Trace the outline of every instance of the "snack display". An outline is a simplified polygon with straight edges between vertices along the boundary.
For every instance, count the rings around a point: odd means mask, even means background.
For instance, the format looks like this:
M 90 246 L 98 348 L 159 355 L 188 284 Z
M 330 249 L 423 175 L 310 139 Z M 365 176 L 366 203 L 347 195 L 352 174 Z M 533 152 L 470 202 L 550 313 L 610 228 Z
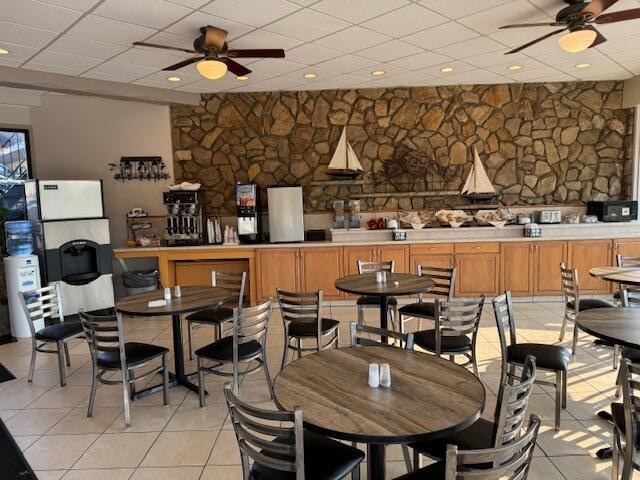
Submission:
M 455 228 L 459 227 L 463 224 L 472 220 L 473 218 L 461 210 L 439 210 L 435 215 L 439 222 L 444 224 L 448 224 L 452 227 Z
M 413 229 L 421 229 L 428 224 L 432 223 L 434 216 L 434 211 L 420 211 L 418 212 L 405 212 L 400 215 L 400 220 L 402 223 L 411 225 Z
M 496 210 L 479 210 L 474 216 L 479 225 L 492 225 L 498 228 L 502 228 L 508 223 L 513 221 L 515 217 L 506 209 L 498 209 Z

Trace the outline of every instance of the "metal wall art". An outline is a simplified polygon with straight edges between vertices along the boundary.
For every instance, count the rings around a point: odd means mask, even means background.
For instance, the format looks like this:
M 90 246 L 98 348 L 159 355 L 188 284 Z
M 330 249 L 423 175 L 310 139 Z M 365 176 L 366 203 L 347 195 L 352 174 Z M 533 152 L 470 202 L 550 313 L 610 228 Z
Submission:
M 169 179 L 169 175 L 166 171 L 166 165 L 160 156 L 137 156 L 135 157 L 121 157 L 119 164 L 109 163 L 110 170 L 114 172 L 114 179 L 124 181 L 137 180 L 157 181 Z

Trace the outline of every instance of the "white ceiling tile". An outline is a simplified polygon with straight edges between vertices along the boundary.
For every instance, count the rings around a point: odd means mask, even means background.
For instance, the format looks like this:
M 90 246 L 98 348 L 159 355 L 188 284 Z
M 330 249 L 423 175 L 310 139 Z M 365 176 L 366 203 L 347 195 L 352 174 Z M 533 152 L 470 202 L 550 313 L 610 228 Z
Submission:
M 514 72 L 510 72 L 504 75 L 514 80 L 521 81 L 530 81 L 539 78 L 552 76 L 558 74 L 558 75 L 562 74 L 555 68 L 548 66 L 540 68 L 531 70 L 522 70 Z
M 503 75 L 517 71 L 528 70 L 534 70 L 540 68 L 547 66 L 546 65 L 536 60 L 529 58 L 524 57 L 518 60 L 511 59 L 507 62 L 495 65 L 485 67 L 485 70 L 496 73 L 496 74 Z M 520 70 L 509 70 L 509 66 L 518 65 L 522 67 Z
M 276 78 L 272 78 L 256 83 L 252 85 L 248 85 L 233 89 L 233 91 L 273 91 L 294 89 L 298 86 L 304 83 L 304 79 L 299 79 L 295 80 L 282 77 L 278 77 Z
M 436 49 L 436 52 L 453 58 L 464 59 L 492 52 L 503 50 L 503 45 L 487 37 L 479 37 Z
M 479 36 L 479 34 L 455 22 L 447 22 L 410 35 L 402 38 L 402 40 L 424 48 L 432 50 L 437 48 L 469 39 Z
M 4 87 L 0 87 L 0 93 L 12 94 L 23 95 L 42 95 L 48 92 L 47 91 L 34 89 L 20 88 Z
M 86 78 L 91 78 L 101 80 L 118 82 L 125 83 L 135 80 L 141 76 L 137 75 L 116 74 L 101 72 L 96 72 L 95 70 L 91 70 L 84 73 L 80 76 Z
M 568 5 L 564 5 L 556 0 L 529 0 L 529 2 L 539 9 L 544 11 L 548 15 L 555 17 L 556 14 L 563 8 Z
M 196 11 L 172 25 L 166 28 L 167 32 L 180 35 L 194 39 L 201 35 L 199 28 L 209 25 L 229 31 L 227 39 L 228 42 L 252 30 L 251 26 L 246 25 L 200 11 Z
M 640 49 L 640 34 L 636 35 L 632 35 L 621 39 L 616 39 L 610 40 L 594 48 L 606 54 L 621 52 L 631 50 L 635 50 Z
M 411 70 L 419 70 L 434 65 L 438 65 L 451 60 L 451 58 L 434 52 L 426 52 L 394 60 L 389 62 L 397 66 Z
M 31 0 L 0 0 L 0 12 L 2 12 L 2 20 L 4 21 L 57 32 L 64 30 L 81 16 L 81 12 Z
M 186 70 L 186 68 L 180 70 L 177 74 L 182 80 L 180 83 L 182 85 L 202 80 L 202 78 L 195 69 L 191 70 Z M 170 76 L 174 76 L 177 72 L 163 71 L 159 71 L 143 77 L 143 78 L 148 80 L 157 82 L 170 83 L 167 79 Z M 172 88 L 176 85 L 172 84 L 167 88 Z
M 133 80 L 140 78 L 155 72 L 157 69 L 142 66 L 117 62 L 112 60 L 102 63 L 90 71 L 93 72 L 102 73 L 130 78 Z
M 172 3 L 190 8 L 195 9 L 199 8 L 210 2 L 212 0 L 169 0 L 171 4 Z
M 491 38 L 503 44 L 513 48 L 517 47 L 535 39 L 548 34 L 556 30 L 560 30 L 562 27 L 548 27 L 537 27 L 517 28 L 500 30 L 489 35 Z M 541 42 L 555 44 L 557 47 L 557 41 L 564 33 L 560 33 Z
M 468 27 L 485 34 L 497 31 L 499 27 L 507 24 L 526 23 L 545 19 L 546 15 L 540 10 L 533 6 L 525 0 L 514 0 L 498 7 L 476 13 L 472 15 L 461 18 L 458 21 Z
M 136 85 L 147 86 L 156 88 L 173 89 L 175 88 L 175 82 L 173 83 L 165 79 L 164 81 L 149 79 L 145 77 L 145 78 L 139 79 L 130 83 Z
M 437 78 L 446 78 L 452 75 L 457 75 L 461 73 L 477 70 L 477 68 L 467 63 L 461 61 L 453 60 L 455 61 L 448 62 L 438 65 L 428 67 L 421 70 L 420 71 L 432 77 Z M 453 67 L 454 71 L 447 73 L 441 72 L 441 68 L 445 67 Z
M 21 45 L 38 49 L 43 47 L 56 37 L 56 33 L 51 31 L 33 28 L 6 22 L 0 21 L 0 45 L 5 43 L 12 44 Z
M 635 75 L 640 75 L 640 61 L 635 61 L 631 62 L 626 62 L 623 64 L 624 68 L 628 70 Z
M 120 54 L 112 59 L 117 62 L 126 63 L 161 69 L 179 62 L 183 60 L 183 58 L 172 55 L 162 50 L 147 48 L 143 48 L 135 47 Z
M 304 9 L 290 15 L 264 27 L 265 30 L 285 35 L 305 41 L 312 41 L 318 38 L 326 36 L 348 27 L 351 24 L 335 18 L 309 9 Z
M 101 42 L 85 38 L 73 36 L 74 35 L 65 34 L 58 38 L 54 43 L 49 46 L 47 50 L 64 53 L 97 58 L 106 59 L 110 58 L 127 49 L 127 46 Z
M 418 86 L 425 85 L 431 78 L 431 77 L 422 72 L 406 72 L 404 73 L 386 78 L 386 74 L 382 79 L 374 80 L 372 84 L 382 87 L 387 86 Z
M 371 74 L 374 71 L 381 70 L 385 71 L 384 77 L 389 77 L 399 75 L 407 72 L 407 70 L 397 66 L 387 63 L 376 63 L 370 67 L 355 71 L 351 72 L 351 75 L 374 80 L 380 80 Z
M 472 71 L 454 74 L 450 75 L 446 77 L 449 82 L 454 82 L 458 84 L 488 84 L 511 83 L 513 82 L 513 80 L 497 74 L 480 69 Z
M 315 43 L 331 48 L 351 53 L 375 45 L 379 44 L 385 41 L 389 41 L 391 37 L 357 26 L 356 25 L 316 41 Z
M 259 27 L 283 17 L 301 8 L 300 6 L 285 0 L 251 0 L 250 5 L 240 6 L 237 0 L 216 0 L 201 9 L 202 11 L 245 24 Z
M 0 65 L 4 66 L 15 67 L 19 67 L 23 62 L 23 60 L 19 60 L 5 56 L 1 56 L 0 59 Z
M 360 0 L 322 0 L 312 6 L 313 9 L 330 15 L 352 23 L 359 23 L 403 6 L 409 4 L 409 0 L 386 0 L 382 1 Z
M 114 19 L 152 28 L 161 29 L 187 15 L 193 11 L 191 9 L 161 0 L 137 0 L 133 2 L 129 0 L 105 0 L 104 3 L 100 4 L 92 13 Z
M 528 58 L 525 54 L 520 52 L 507 55 L 504 54 L 510 49 L 505 48 L 500 50 L 468 58 L 465 61 L 475 66 L 483 68 L 489 66 L 498 65 L 510 61 L 516 62 L 520 59 Z
M 440 15 L 419 5 L 411 4 L 378 17 L 363 23 L 363 26 L 396 38 L 405 36 L 430 27 L 446 22 L 448 19 Z
M 318 67 L 328 69 L 340 73 L 347 73 L 369 67 L 377 63 L 373 60 L 355 55 L 345 55 L 328 61 L 322 62 L 316 65 Z
M 81 56 L 49 51 L 44 51 L 38 54 L 24 66 L 29 69 L 31 65 L 41 64 L 44 65 L 56 65 L 63 68 L 73 69 L 80 73 L 90 69 L 102 62 L 102 59 Z
M 487 10 L 494 7 L 508 2 L 512 0 L 483 0 L 479 1 L 469 0 L 420 0 L 419 3 L 432 10 L 452 19 L 454 19 L 469 15 L 483 10 Z
M 343 55 L 342 52 L 317 45 L 312 43 L 308 43 L 287 51 L 286 56 L 287 60 L 308 65 L 313 65 Z
M 399 40 L 394 39 L 357 52 L 358 55 L 372 59 L 378 62 L 386 62 L 406 56 L 420 53 L 425 51 L 423 49 Z
M 251 70 L 261 75 L 272 76 L 277 76 L 306 67 L 306 65 L 292 62 L 282 59 L 265 58 L 252 63 L 250 67 Z
M 82 69 L 78 68 L 73 68 L 63 67 L 54 64 L 50 65 L 30 63 L 28 68 L 22 67 L 29 70 L 34 70 L 44 72 L 55 73 L 67 75 L 78 75 L 82 73 Z
M 309 66 L 301 69 L 286 73 L 282 77 L 287 79 L 300 81 L 304 83 L 310 83 L 313 81 L 325 81 L 331 78 L 334 78 L 340 75 L 340 73 L 329 70 Z M 316 74 L 316 79 L 308 79 L 304 78 L 304 73 L 312 73 Z
M 302 41 L 286 36 L 260 29 L 256 29 L 245 35 L 240 38 L 236 39 L 230 44 L 230 48 L 240 49 L 253 48 L 281 48 L 285 50 L 285 55 L 291 49 L 303 44 Z
M 0 46 L 5 49 L 9 51 L 9 54 L 0 56 L 0 59 L 10 59 L 20 63 L 30 58 L 38 52 L 37 48 L 28 47 L 21 45 L 16 45 L 8 43 L 3 42 Z
M 68 31 L 69 34 L 109 43 L 112 43 L 129 46 L 136 41 L 143 41 L 155 33 L 155 30 L 145 27 L 131 24 L 90 14 L 84 17 Z
M 630 50 L 631 51 L 618 52 L 607 55 L 612 59 L 619 63 L 631 62 L 640 61 L 640 51 Z
M 101 0 L 39 0 L 40 2 L 66 8 L 83 12 L 87 11 L 97 4 Z

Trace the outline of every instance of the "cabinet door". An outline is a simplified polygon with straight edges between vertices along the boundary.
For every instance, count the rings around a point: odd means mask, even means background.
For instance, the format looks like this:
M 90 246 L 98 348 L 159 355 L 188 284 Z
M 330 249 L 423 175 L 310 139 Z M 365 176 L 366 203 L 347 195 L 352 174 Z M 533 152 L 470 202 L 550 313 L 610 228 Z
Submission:
M 300 269 L 301 275 L 301 289 L 306 291 L 323 290 L 323 299 L 339 299 L 343 297 L 341 292 L 335 288 L 335 280 L 343 275 L 343 253 L 341 247 L 327 247 L 325 248 L 301 248 L 301 265 Z
M 462 254 L 456 255 L 455 259 L 457 271 L 457 275 L 455 293 L 456 297 L 474 297 L 483 294 L 487 296 L 496 296 L 499 292 L 499 253 L 488 254 Z
M 414 273 L 409 271 L 408 247 L 405 245 L 394 246 L 396 245 L 385 245 L 383 246 L 376 247 L 377 251 L 375 261 L 394 261 L 394 271 L 397 273 Z
M 298 269 L 299 259 L 298 261 L 299 249 L 295 248 L 286 248 L 278 249 L 264 248 L 257 251 L 257 269 L 258 285 L 257 294 L 259 299 L 263 300 L 276 295 L 276 288 L 294 292 L 299 290 Z
M 562 295 L 562 286 L 559 266 L 563 261 L 567 263 L 567 243 L 562 241 L 541 241 L 534 244 L 534 295 L 545 295 L 549 296 Z
M 628 257 L 640 257 L 640 240 L 631 238 L 621 238 L 617 239 L 614 239 L 614 257 L 612 261 L 614 266 L 616 263 L 615 255 L 620 255 Z
M 344 258 L 343 268 L 346 275 L 351 275 L 358 274 L 357 262 L 358 260 L 367 261 L 374 261 L 374 255 L 375 249 L 372 247 L 357 247 L 344 247 L 343 252 L 343 260 Z
M 584 240 L 569 242 L 569 267 L 578 269 L 579 287 L 581 293 L 606 293 L 610 291 L 611 285 L 607 282 L 593 277 L 589 275 L 589 270 L 595 267 L 610 266 L 612 263 L 612 240 Z
M 505 242 L 501 244 L 500 263 L 501 276 L 500 274 L 500 291 L 510 290 L 513 296 L 528 296 L 533 295 L 534 288 L 533 281 L 533 242 Z
M 410 269 L 408 273 L 415 274 L 417 273 L 417 266 L 421 265 L 425 267 L 448 268 L 452 268 L 454 264 L 454 257 L 450 254 L 417 254 L 410 256 Z

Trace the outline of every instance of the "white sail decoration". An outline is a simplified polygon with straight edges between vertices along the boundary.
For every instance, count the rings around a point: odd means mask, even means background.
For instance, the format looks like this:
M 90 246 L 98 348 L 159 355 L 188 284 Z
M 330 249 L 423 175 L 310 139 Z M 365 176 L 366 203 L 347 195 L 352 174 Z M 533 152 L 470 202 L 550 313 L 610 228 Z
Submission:
M 363 168 L 355 152 L 346 137 L 346 127 L 344 127 L 337 146 L 327 170 L 327 175 L 328 175 L 340 178 L 353 178 L 361 174 L 363 170 Z
M 473 163 L 470 171 L 461 193 L 462 195 L 471 196 L 495 196 L 497 193 L 488 177 L 475 146 L 473 146 Z

